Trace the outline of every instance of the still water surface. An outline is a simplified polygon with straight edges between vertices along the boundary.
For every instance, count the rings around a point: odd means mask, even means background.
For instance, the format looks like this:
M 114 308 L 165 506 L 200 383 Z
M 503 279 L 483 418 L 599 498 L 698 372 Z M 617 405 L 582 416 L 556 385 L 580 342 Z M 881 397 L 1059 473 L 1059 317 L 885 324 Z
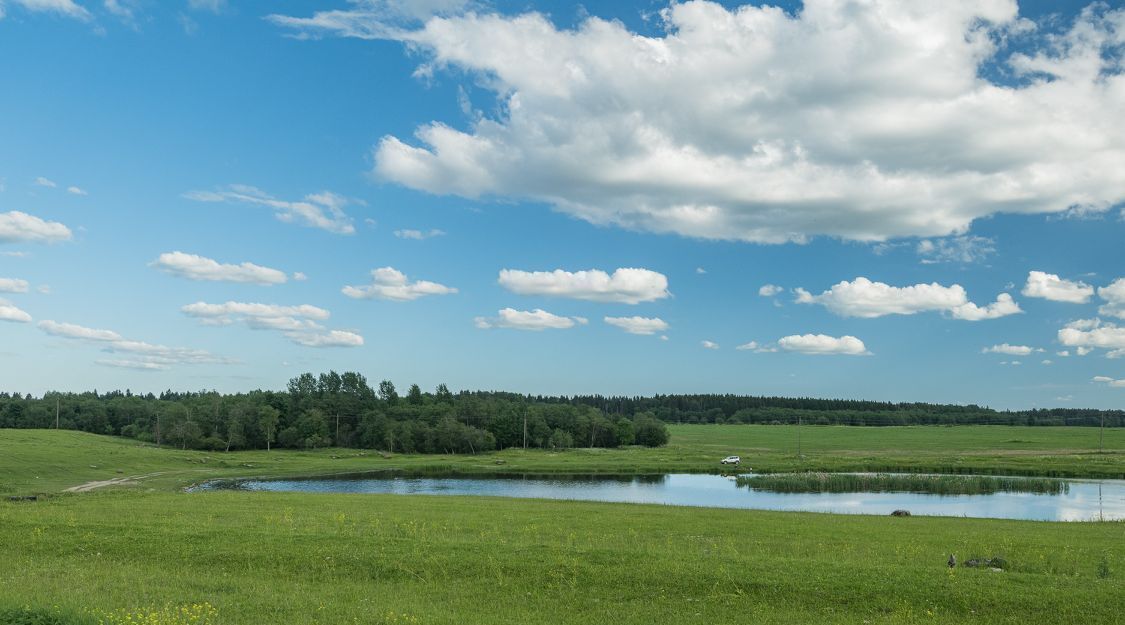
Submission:
M 1125 520 L 1125 480 L 1069 480 L 1069 492 L 1056 495 L 1021 493 L 946 496 L 914 493 L 820 493 L 806 494 L 772 493 L 737 486 L 732 477 L 694 474 L 668 474 L 643 476 L 552 476 L 548 475 L 411 477 L 407 476 L 388 476 L 353 478 L 271 480 L 250 480 L 203 485 L 200 489 L 234 488 L 257 491 L 288 491 L 334 493 L 365 493 L 419 495 L 464 495 L 677 505 L 686 506 L 885 515 L 896 509 L 906 509 L 915 515 L 952 516 L 1059 521 Z

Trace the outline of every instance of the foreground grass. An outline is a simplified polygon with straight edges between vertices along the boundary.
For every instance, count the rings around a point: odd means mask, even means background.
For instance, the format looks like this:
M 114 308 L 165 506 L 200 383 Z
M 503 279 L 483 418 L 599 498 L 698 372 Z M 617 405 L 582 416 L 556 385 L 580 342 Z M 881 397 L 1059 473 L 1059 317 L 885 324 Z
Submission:
M 419 623 L 423 624 L 596 623 L 1125 623 L 1125 523 L 1066 524 L 967 519 L 866 517 L 464 497 L 216 492 L 185 494 L 103 491 L 27 503 L 0 502 L 0 608 L 29 606 L 75 614 L 209 604 L 218 611 L 217 624 Z M 950 552 L 961 558 L 1002 556 L 1010 565 L 1006 572 L 945 567 Z
M 810 427 L 726 425 L 672 426 L 670 445 L 658 449 L 632 448 L 616 450 L 580 449 L 557 452 L 541 450 L 513 450 L 473 456 L 409 455 L 385 456 L 373 451 L 349 449 L 250 451 L 228 453 L 184 451 L 142 444 L 138 441 L 66 431 L 0 429 L 0 494 L 52 493 L 91 481 L 135 478 L 132 483 L 167 491 L 210 478 L 303 475 L 400 469 L 472 472 L 643 473 L 719 471 L 718 459 L 730 454 L 740 454 L 745 464 L 758 472 L 841 471 L 1015 474 L 1066 477 L 1125 477 L 1125 428 L 1105 430 L 1105 453 L 1099 453 L 1097 428 L 977 426 L 936 427 L 922 426 L 875 428 L 832 426 Z M 796 455 L 798 433 L 801 441 L 801 456 Z

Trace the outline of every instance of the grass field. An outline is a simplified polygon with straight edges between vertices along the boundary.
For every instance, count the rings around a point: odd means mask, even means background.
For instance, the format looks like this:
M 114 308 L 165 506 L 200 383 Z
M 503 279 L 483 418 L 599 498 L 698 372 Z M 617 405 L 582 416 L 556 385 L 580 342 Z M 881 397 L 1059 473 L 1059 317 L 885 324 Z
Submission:
M 0 430 L 0 494 L 49 493 L 96 480 L 104 481 L 144 476 L 133 481 L 148 487 L 167 490 L 215 477 L 301 475 L 393 469 L 442 469 L 476 473 L 504 471 L 557 472 L 702 472 L 719 470 L 718 459 L 730 454 L 741 454 L 745 465 L 763 473 L 802 470 L 845 471 L 907 471 L 949 473 L 981 473 L 1076 477 L 1125 477 L 1125 429 L 1107 429 L 1104 438 L 1105 453 L 1099 453 L 1097 428 L 1042 428 L 991 426 L 869 428 L 820 426 L 800 428 L 801 457 L 797 457 L 797 427 L 789 426 L 708 425 L 671 427 L 670 444 L 665 448 L 579 449 L 562 452 L 513 450 L 476 456 L 395 455 L 387 458 L 375 452 L 351 449 L 326 449 L 311 451 L 196 452 L 154 447 L 136 441 L 67 431 L 31 430 Z
M 7 563 L 0 570 L 0 605 L 58 606 L 64 611 L 132 609 L 209 603 L 227 624 L 314 623 L 536 624 L 541 623 L 1121 623 L 1125 616 L 1125 523 L 1063 524 L 962 519 L 866 517 L 478 498 L 211 492 L 197 494 L 108 491 L 22 504 L 0 503 L 0 549 Z M 1002 556 L 1011 564 L 1007 572 L 945 567 L 949 552 L 961 558 Z M 1111 573 L 1099 577 L 1103 560 Z
M 481 456 L 393 456 L 350 450 L 201 453 L 142 446 L 137 442 L 72 432 L 0 430 L 0 493 L 53 493 L 36 502 L 0 502 L 0 619 L 26 610 L 60 614 L 59 624 L 96 625 L 103 613 L 208 605 L 218 612 L 213 624 L 712 623 L 1125 623 L 1125 523 L 1055 523 L 924 517 L 898 518 L 459 497 L 232 492 L 183 493 L 180 486 L 212 477 L 310 474 L 396 468 L 451 468 L 461 471 L 518 471 L 629 472 L 714 470 L 719 457 L 738 452 L 754 468 L 784 470 L 799 467 L 873 468 L 898 463 L 927 470 L 1015 472 L 1122 475 L 1125 471 L 1125 431 L 1106 431 L 1106 453 L 1096 453 L 1097 431 L 1083 428 L 803 428 L 801 458 L 795 457 L 795 429 L 781 426 L 673 426 L 672 444 L 663 449 L 577 450 L 560 453 L 511 451 Z M 1006 571 L 945 567 L 950 552 L 962 559 L 1004 557 Z M 68 486 L 136 477 L 128 487 L 58 495 Z M 154 625 L 181 625 L 185 620 L 147 619 Z

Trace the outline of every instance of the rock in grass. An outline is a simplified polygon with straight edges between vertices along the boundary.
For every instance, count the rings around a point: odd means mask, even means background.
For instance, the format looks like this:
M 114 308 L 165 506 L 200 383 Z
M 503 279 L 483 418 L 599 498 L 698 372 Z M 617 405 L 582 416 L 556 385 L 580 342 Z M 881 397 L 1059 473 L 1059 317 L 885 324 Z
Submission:
M 898 517 L 908 517 L 912 514 L 907 510 L 901 509 L 897 509 L 899 510 L 894 510 L 891 514 L 891 516 Z

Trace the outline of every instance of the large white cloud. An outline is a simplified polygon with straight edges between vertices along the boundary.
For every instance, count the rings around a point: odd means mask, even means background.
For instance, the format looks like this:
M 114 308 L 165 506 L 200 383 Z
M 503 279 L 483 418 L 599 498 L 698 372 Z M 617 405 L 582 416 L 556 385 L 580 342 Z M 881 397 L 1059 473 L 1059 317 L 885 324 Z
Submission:
M 1118 278 L 1109 285 L 1105 287 L 1101 287 L 1097 290 L 1099 297 L 1103 299 L 1106 303 L 1099 308 L 1099 314 L 1125 319 L 1125 278 Z
M 276 219 L 286 223 L 297 223 L 339 234 L 353 234 L 355 230 L 352 220 L 342 209 L 353 202 L 347 198 L 328 191 L 306 195 L 302 200 L 294 201 L 280 200 L 255 187 L 246 185 L 230 185 L 215 191 L 191 191 L 183 196 L 196 201 L 242 203 L 263 206 L 273 209 Z
M 792 335 L 783 337 L 777 341 L 778 348 L 786 351 L 817 355 L 828 354 L 859 355 L 868 355 L 869 353 L 863 341 L 853 336 L 847 335 L 840 337 L 834 337 L 822 334 L 806 334 L 804 335 Z
M 573 272 L 558 269 L 550 272 L 504 269 L 499 272 L 499 284 L 511 292 L 523 295 L 544 295 L 594 301 L 633 304 L 661 299 L 669 296 L 667 277 L 661 273 L 641 268 L 618 268 L 610 275 L 604 271 L 595 269 Z
M 35 216 L 18 211 L 12 211 L 0 214 L 0 243 L 23 242 L 53 242 L 69 240 L 73 237 L 70 229 L 62 223 L 45 221 Z
M 568 329 L 580 325 L 584 325 L 589 321 L 581 317 L 564 317 L 539 309 L 528 311 L 522 311 L 510 308 L 505 308 L 498 311 L 497 317 L 475 317 L 474 322 L 476 327 L 481 329 L 506 328 L 522 330 L 539 331 L 549 329 Z
M 842 281 L 819 295 L 814 295 L 801 288 L 796 289 L 796 303 L 823 305 L 837 315 L 870 318 L 893 314 L 908 315 L 930 311 L 941 311 L 949 313 L 953 318 L 972 321 L 997 318 L 1021 312 L 1019 307 L 1007 293 L 1001 293 L 996 301 L 983 307 L 969 301 L 965 289 L 957 284 L 947 287 L 937 283 L 898 287 L 870 280 L 864 277 L 858 277 L 851 282 Z
M 1094 294 L 1094 288 L 1082 282 L 1063 279 L 1056 275 L 1034 270 L 1029 272 L 1027 281 L 1022 291 L 1023 296 L 1042 298 L 1054 301 L 1073 303 L 1086 303 Z
M 650 335 L 667 331 L 670 327 L 668 323 L 660 318 L 650 318 L 638 316 L 620 317 L 608 317 L 604 317 L 604 322 L 608 324 L 622 329 L 628 333 L 642 335 Z
M 372 284 L 361 286 L 344 286 L 341 292 L 349 297 L 357 299 L 366 299 L 375 298 L 401 302 L 414 300 L 428 295 L 443 295 L 457 293 L 457 289 L 434 282 L 422 280 L 410 282 L 404 273 L 392 267 L 384 267 L 372 270 Z
M 166 346 L 128 339 L 115 331 L 88 327 L 75 324 L 45 320 L 38 323 L 38 327 L 47 334 L 66 339 L 77 340 L 96 345 L 109 352 L 129 354 L 132 358 L 110 362 L 98 361 L 99 364 L 107 364 L 111 366 L 122 366 L 126 362 L 132 363 L 134 368 L 158 369 L 177 364 L 226 364 L 234 361 L 216 356 L 204 350 Z
M 0 321 L 4 321 L 22 323 L 29 323 L 32 319 L 30 314 L 4 299 L 0 299 Z
M 536 200 L 593 223 L 706 238 L 777 242 L 827 235 L 860 240 L 961 234 L 978 218 L 1001 212 L 1039 213 L 1104 210 L 1125 199 L 1125 127 L 1117 121 L 1125 105 L 1125 77 L 1121 72 L 1124 12 L 1096 3 L 1059 32 L 1021 20 L 1014 0 L 951 0 L 944 2 L 903 2 L 896 0 L 808 0 L 800 11 L 750 5 L 729 9 L 708 1 L 677 2 L 661 13 L 665 34 L 645 37 L 614 21 L 591 17 L 573 29 L 560 29 L 541 13 L 508 16 L 476 13 L 433 18 L 417 29 L 388 28 L 380 16 L 347 11 L 318 13 L 311 18 L 274 17 L 274 21 L 304 34 L 397 39 L 426 56 L 418 75 L 465 72 L 499 100 L 494 116 L 476 115 L 464 130 L 439 120 L 417 127 L 413 137 L 384 136 L 374 150 L 376 175 L 429 193 Z M 1008 74 L 1015 84 L 993 83 L 989 74 Z M 1005 44 L 1015 37 L 1030 55 Z
M 1103 349 L 1108 350 L 1107 356 L 1112 358 L 1125 357 L 1125 327 L 1120 327 L 1115 324 L 1097 318 L 1079 320 L 1069 323 L 1063 328 L 1058 331 L 1057 338 L 1062 345 L 1076 348 L 1079 355 L 1083 355 L 1093 349 Z
M 357 333 L 343 330 L 329 330 L 320 323 L 331 315 L 328 310 L 310 305 L 293 306 L 230 301 L 220 304 L 198 302 L 183 306 L 181 311 L 207 325 L 228 325 L 240 322 L 252 329 L 277 331 L 290 340 L 300 345 L 312 347 L 358 347 L 364 344 L 364 338 Z
M 0 292 L 15 293 L 27 293 L 29 289 L 29 284 L 26 280 L 10 278 L 0 278 Z
M 288 278 L 285 272 L 247 262 L 236 264 L 225 264 L 202 256 L 175 251 L 161 254 L 152 265 L 170 274 L 198 281 L 222 281 L 268 285 L 285 283 Z

